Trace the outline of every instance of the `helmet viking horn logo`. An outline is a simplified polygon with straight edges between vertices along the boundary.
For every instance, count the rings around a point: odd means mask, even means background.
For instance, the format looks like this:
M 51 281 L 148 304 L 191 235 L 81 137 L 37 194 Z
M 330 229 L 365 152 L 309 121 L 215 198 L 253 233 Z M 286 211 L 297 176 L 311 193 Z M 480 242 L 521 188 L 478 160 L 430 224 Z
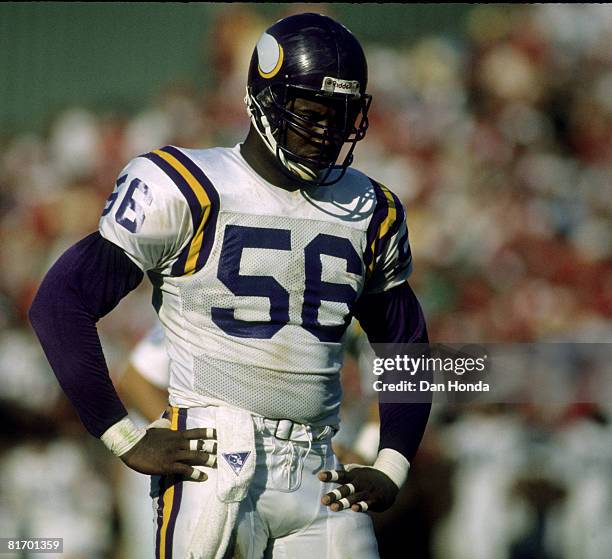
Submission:
M 270 79 L 276 75 L 282 66 L 284 57 L 284 52 L 282 47 L 274 37 L 264 32 L 257 44 L 258 65 L 258 69 L 260 76 L 266 79 Z

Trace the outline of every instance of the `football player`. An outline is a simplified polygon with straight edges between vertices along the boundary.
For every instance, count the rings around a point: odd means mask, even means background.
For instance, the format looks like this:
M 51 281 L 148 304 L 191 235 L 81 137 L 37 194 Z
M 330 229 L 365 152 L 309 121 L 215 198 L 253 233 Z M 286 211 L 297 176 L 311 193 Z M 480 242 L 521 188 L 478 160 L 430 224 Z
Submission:
M 339 425 L 341 340 L 352 315 L 359 319 L 371 342 L 428 342 L 425 323 L 419 303 L 406 280 L 412 268 L 404 208 L 393 192 L 350 166 L 356 144 L 366 135 L 371 97 L 367 93 L 367 64 L 360 44 L 346 28 L 329 17 L 309 13 L 286 17 L 264 32 L 253 51 L 245 99 L 252 124 L 246 139 L 235 147 L 191 150 L 168 146 L 133 159 L 122 171 L 102 213 L 99 229 L 66 251 L 48 272 L 30 309 L 30 318 L 53 369 L 89 432 L 100 439 L 132 469 L 151 475 L 158 522 L 156 549 L 159 558 L 256 557 L 378 557 L 368 510 L 383 511 L 392 505 L 423 435 L 430 404 L 380 404 L 380 449 L 373 467 L 340 467 L 330 442 Z M 165 331 L 171 366 L 167 417 L 144 430 L 133 425 L 109 378 L 95 323 L 141 282 L 145 272 L 154 286 L 153 302 Z

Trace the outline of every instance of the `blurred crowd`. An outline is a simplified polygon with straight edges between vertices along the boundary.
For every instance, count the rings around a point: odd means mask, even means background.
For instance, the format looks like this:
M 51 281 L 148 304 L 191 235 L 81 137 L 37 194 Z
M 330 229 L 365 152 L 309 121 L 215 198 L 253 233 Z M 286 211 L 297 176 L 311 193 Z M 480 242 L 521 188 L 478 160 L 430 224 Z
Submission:
M 610 342 L 612 330 L 612 6 L 578 5 L 474 6 L 467 18 L 464 40 L 432 35 L 404 45 L 364 44 L 370 71 L 369 89 L 374 98 L 367 137 L 357 148 L 355 166 L 389 186 L 406 204 L 414 263 L 413 286 L 423 304 L 431 339 L 440 342 Z M 257 37 L 269 23 L 243 5 L 220 13 L 208 42 L 212 88 L 202 91 L 189 83 L 172 83 L 133 115 L 75 107 L 56 115 L 45 134 L 29 132 L 7 139 L 0 152 L 0 387 L 1 410 L 0 497 L 0 536 L 64 537 L 73 547 L 63 558 L 140 559 L 117 543 L 125 538 L 118 488 L 122 465 L 84 431 L 65 400 L 27 323 L 26 312 L 42 276 L 64 249 L 95 229 L 105 201 L 121 168 L 134 156 L 167 144 L 189 147 L 231 146 L 244 138 L 249 123 L 243 102 L 246 68 Z M 388 549 L 401 534 L 406 557 L 446 559 L 599 559 L 610 558 L 612 514 L 612 407 L 575 404 L 571 406 L 436 407 L 406 488 L 393 514 L 375 516 L 383 554 L 395 557 Z M 154 322 L 150 287 L 145 282 L 99 325 L 110 370 L 118 376 L 130 350 Z M 373 397 L 362 388 L 352 359 L 346 361 L 345 444 L 352 445 L 365 422 L 363 401 Z

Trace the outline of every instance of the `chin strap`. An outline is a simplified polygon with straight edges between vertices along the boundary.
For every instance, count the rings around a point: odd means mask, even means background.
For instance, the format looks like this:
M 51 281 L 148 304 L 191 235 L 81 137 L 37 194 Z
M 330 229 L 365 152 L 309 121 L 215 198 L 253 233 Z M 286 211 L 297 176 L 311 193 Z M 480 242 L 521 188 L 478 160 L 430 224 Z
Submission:
M 302 179 L 308 181 L 314 181 L 318 177 L 318 173 L 305 165 L 295 162 L 289 161 L 282 150 L 278 149 L 278 158 L 285 167 L 293 173 L 297 175 Z

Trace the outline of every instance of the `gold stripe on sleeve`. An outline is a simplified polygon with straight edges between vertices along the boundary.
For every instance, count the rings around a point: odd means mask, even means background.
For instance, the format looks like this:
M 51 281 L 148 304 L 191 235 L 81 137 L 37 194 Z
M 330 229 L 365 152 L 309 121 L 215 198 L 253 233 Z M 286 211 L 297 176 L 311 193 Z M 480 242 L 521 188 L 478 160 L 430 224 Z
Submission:
M 395 206 L 395 202 L 391 193 L 387 188 L 381 185 L 383 192 L 388 200 L 389 204 L 388 209 L 388 213 L 386 218 L 381 225 L 379 230 L 378 239 L 381 239 L 387 232 L 396 219 L 397 211 Z
M 388 211 L 384 221 L 380 225 L 377 235 L 371 246 L 372 260 L 368 268 L 369 273 L 373 272 L 377 256 L 375 251 L 377 242 L 386 234 L 397 218 L 397 211 L 394 198 L 389 189 L 379 183 L 381 189 L 388 201 Z
M 161 150 L 156 150 L 152 152 L 161 157 L 179 173 L 193 191 L 204 211 L 203 215 L 197 230 L 194 232 L 184 270 L 184 275 L 190 275 L 194 273 L 201 248 L 203 240 L 203 230 L 211 211 L 211 201 L 203 186 L 193 175 L 180 161 L 170 154 Z

